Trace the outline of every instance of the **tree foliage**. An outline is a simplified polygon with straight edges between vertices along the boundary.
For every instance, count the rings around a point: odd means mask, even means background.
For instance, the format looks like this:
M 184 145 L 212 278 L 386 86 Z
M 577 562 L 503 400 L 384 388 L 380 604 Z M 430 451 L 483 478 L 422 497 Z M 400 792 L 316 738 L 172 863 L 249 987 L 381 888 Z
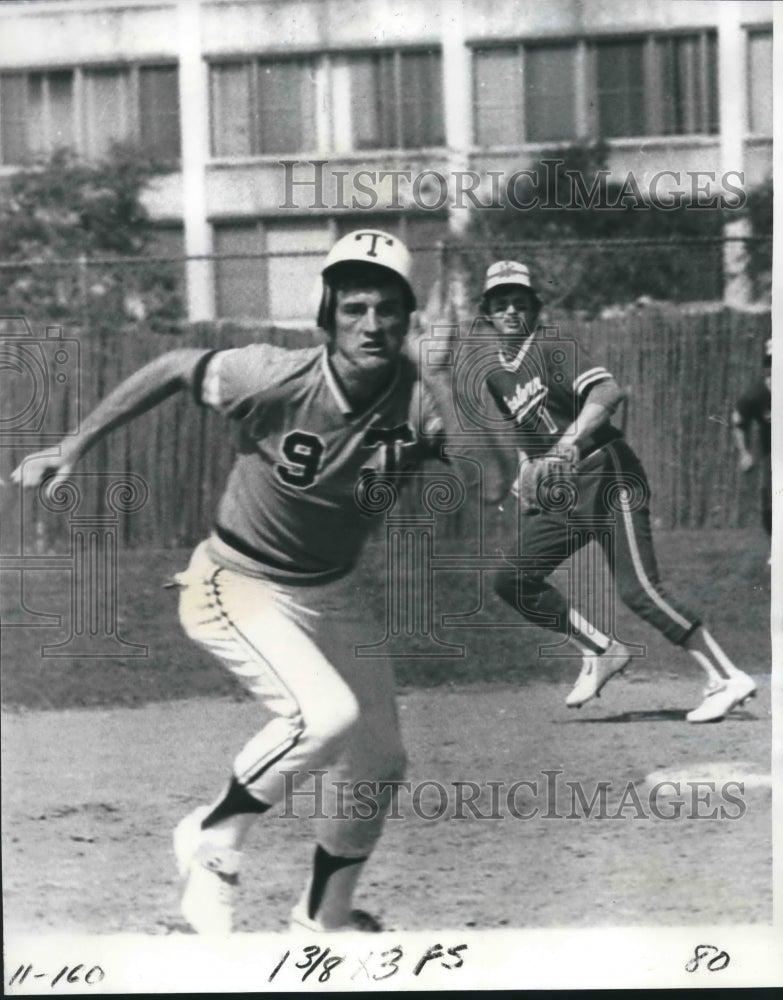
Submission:
M 5 178 L 0 189 L 0 256 L 7 266 L 0 270 L 0 309 L 4 315 L 26 315 L 30 320 L 109 331 L 145 324 L 160 333 L 178 330 L 182 312 L 176 266 L 150 261 L 155 232 L 141 201 L 142 190 L 161 170 L 130 148 L 116 147 L 111 157 L 103 163 L 85 164 L 65 151 L 58 152 L 48 161 Z
M 773 182 L 770 176 L 760 185 L 750 191 L 744 211 L 744 215 L 747 219 L 754 239 L 748 244 L 747 263 L 747 270 L 757 296 L 771 296 L 772 266 L 773 204 Z

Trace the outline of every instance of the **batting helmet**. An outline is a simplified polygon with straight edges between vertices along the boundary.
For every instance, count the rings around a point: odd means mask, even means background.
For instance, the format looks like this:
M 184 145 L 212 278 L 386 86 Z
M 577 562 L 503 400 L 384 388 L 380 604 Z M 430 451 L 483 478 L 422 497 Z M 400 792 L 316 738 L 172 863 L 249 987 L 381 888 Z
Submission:
M 366 272 L 366 268 L 377 269 L 379 279 L 397 281 L 403 286 L 406 307 L 410 313 L 416 309 L 416 299 L 410 281 L 412 267 L 410 254 L 406 246 L 397 238 L 383 231 L 366 229 L 354 231 L 341 238 L 328 253 L 321 272 L 322 291 L 317 317 L 318 326 L 327 330 L 333 321 L 334 305 L 334 293 L 336 286 L 346 280 L 350 281 L 352 275 L 361 272 Z
M 486 312 L 488 293 L 497 287 L 512 285 L 523 287 L 531 293 L 537 309 L 540 309 L 542 303 L 534 286 L 527 265 L 514 261 L 503 260 L 493 263 L 487 270 L 484 283 L 481 302 L 482 311 Z

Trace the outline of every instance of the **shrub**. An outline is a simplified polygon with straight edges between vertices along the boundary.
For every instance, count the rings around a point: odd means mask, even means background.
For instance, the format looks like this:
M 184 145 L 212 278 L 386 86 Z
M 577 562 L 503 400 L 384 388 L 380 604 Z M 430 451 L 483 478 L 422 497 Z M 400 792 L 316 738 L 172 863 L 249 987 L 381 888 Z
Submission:
M 175 266 L 148 260 L 155 231 L 140 200 L 143 188 L 161 169 L 132 149 L 117 146 L 109 160 L 98 164 L 84 164 L 64 150 L 30 169 L 14 173 L 4 180 L 0 200 L 0 254 L 6 265 L 0 272 L 0 310 L 6 315 L 24 314 L 28 319 L 110 331 L 144 324 L 160 333 L 178 330 L 182 312 Z

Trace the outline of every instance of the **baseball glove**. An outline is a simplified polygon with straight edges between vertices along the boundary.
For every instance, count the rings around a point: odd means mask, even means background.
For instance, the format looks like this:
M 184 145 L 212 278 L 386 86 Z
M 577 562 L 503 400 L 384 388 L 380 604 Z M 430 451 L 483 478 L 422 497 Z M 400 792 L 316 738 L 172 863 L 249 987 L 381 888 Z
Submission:
M 513 492 L 519 499 L 522 513 L 538 513 L 547 506 L 546 499 L 547 493 L 575 473 L 578 459 L 578 449 L 572 445 L 559 443 L 546 455 L 536 458 L 523 458 Z

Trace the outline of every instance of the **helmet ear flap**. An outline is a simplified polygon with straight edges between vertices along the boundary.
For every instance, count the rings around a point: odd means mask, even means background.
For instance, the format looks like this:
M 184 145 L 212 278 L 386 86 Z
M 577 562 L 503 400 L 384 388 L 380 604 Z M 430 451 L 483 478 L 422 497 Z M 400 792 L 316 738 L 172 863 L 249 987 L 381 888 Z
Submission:
M 328 331 L 332 323 L 334 308 L 334 292 L 327 280 L 321 279 L 322 291 L 320 302 L 317 315 L 317 326 L 322 329 Z

